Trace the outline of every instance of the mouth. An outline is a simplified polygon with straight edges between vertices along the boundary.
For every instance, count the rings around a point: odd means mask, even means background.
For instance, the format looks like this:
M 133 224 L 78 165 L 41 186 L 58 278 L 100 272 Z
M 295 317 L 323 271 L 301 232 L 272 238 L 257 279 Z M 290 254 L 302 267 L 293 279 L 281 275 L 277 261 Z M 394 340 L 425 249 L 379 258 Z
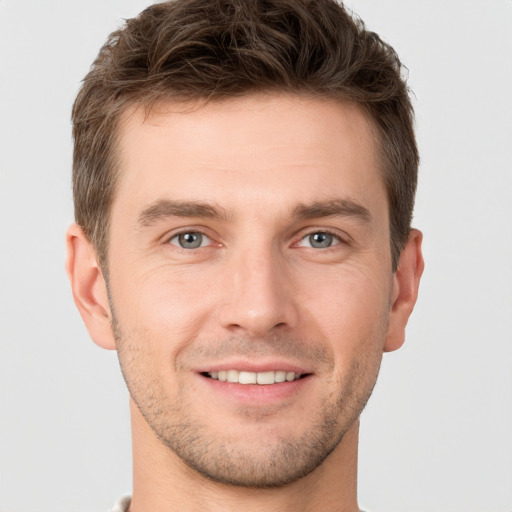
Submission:
M 295 364 L 288 361 L 254 361 L 240 360 L 221 363 L 217 362 L 208 367 L 203 367 L 196 373 L 200 378 L 208 395 L 208 402 L 224 404 L 235 404 L 237 412 L 240 406 L 247 407 L 252 410 L 262 411 L 269 407 L 280 409 L 293 403 L 306 393 L 310 392 L 315 381 L 315 373 L 310 371 L 305 365 Z
M 210 372 L 204 372 L 200 373 L 205 377 L 223 382 L 233 383 L 245 385 L 253 385 L 268 386 L 281 383 L 297 381 L 311 375 L 307 373 L 304 374 L 291 371 L 277 370 L 258 372 L 245 371 L 233 369 L 225 370 Z

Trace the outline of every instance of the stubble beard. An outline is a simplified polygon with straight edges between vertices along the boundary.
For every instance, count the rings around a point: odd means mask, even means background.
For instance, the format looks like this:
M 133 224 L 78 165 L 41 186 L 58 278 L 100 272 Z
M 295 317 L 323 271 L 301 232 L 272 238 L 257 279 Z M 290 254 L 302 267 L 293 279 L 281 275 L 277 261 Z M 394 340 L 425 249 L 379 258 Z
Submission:
M 382 352 L 378 349 L 354 362 L 342 378 L 332 387 L 329 395 L 320 398 L 308 421 L 309 425 L 302 434 L 295 437 L 285 437 L 281 435 L 260 436 L 256 439 L 243 439 L 235 441 L 231 438 L 226 438 L 211 429 L 206 418 L 194 414 L 193 409 L 181 394 L 172 404 L 162 381 L 152 369 L 150 358 L 143 349 L 149 341 L 141 332 L 138 336 L 124 336 L 114 315 L 113 328 L 116 339 L 121 370 L 133 401 L 158 439 L 190 468 L 212 481 L 233 486 L 252 488 L 272 488 L 286 486 L 309 474 L 321 465 L 338 445 L 357 419 L 369 399 L 378 375 Z M 265 429 L 265 417 L 254 412 L 240 411 L 246 422 L 249 415 Z M 302 343 L 287 339 L 289 346 Z M 276 347 L 275 340 L 268 341 L 268 346 Z M 243 340 L 237 340 L 237 346 L 246 345 Z M 232 346 L 234 340 L 226 340 L 226 344 Z M 321 357 L 330 358 L 326 351 Z M 282 347 L 284 338 L 276 345 Z M 376 342 L 371 346 L 379 347 L 380 343 Z

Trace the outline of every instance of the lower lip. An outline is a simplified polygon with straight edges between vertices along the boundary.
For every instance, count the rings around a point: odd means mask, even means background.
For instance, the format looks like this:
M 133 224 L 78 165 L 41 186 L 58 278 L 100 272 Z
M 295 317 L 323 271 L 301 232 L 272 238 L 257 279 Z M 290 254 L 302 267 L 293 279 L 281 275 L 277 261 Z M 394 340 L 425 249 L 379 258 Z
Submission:
M 207 385 L 214 391 L 218 393 L 222 393 L 225 397 L 247 403 L 264 404 L 282 401 L 291 397 L 302 390 L 312 379 L 312 375 L 308 375 L 297 380 L 286 382 L 267 385 L 247 384 L 231 383 L 222 381 L 199 375 L 202 380 Z

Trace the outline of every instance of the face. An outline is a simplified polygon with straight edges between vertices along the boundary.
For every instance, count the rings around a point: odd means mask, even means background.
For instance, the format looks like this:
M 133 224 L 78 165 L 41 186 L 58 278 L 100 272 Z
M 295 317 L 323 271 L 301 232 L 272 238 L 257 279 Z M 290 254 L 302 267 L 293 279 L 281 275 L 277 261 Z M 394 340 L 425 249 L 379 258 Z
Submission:
M 119 151 L 121 174 L 112 210 L 109 252 L 109 299 L 121 367 L 133 400 L 166 449 L 209 478 L 230 484 L 256 487 L 288 484 L 315 469 L 328 457 L 358 417 L 374 385 L 387 335 L 394 283 L 391 268 L 388 209 L 371 123 L 357 105 L 274 94 L 215 102 L 194 110 L 171 104 L 162 105 L 147 118 L 140 109 L 127 113 L 122 124 Z

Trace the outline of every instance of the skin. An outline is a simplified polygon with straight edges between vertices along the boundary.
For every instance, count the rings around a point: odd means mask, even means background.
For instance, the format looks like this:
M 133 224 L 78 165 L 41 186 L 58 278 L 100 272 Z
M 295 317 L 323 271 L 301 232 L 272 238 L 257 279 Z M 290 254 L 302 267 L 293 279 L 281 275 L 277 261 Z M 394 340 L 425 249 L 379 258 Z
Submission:
M 353 511 L 358 510 L 356 494 L 358 418 L 375 384 L 383 352 L 397 349 L 403 343 L 406 323 L 414 305 L 423 266 L 420 232 L 412 230 L 396 273 L 391 270 L 388 207 L 377 155 L 377 139 L 372 123 L 359 107 L 350 103 L 274 94 L 228 99 L 194 109 L 163 103 L 148 117 L 137 107 L 125 113 L 120 129 L 121 176 L 112 208 L 108 287 L 93 249 L 77 225 L 69 228 L 67 265 L 75 300 L 93 340 L 103 348 L 116 349 L 131 396 L 134 466 L 132 512 L 151 510 L 208 510 Z M 232 368 L 253 371 L 288 369 L 304 375 L 295 382 L 264 386 L 223 383 L 205 376 L 205 372 Z M 198 248 L 182 248 L 184 233 L 203 238 Z

